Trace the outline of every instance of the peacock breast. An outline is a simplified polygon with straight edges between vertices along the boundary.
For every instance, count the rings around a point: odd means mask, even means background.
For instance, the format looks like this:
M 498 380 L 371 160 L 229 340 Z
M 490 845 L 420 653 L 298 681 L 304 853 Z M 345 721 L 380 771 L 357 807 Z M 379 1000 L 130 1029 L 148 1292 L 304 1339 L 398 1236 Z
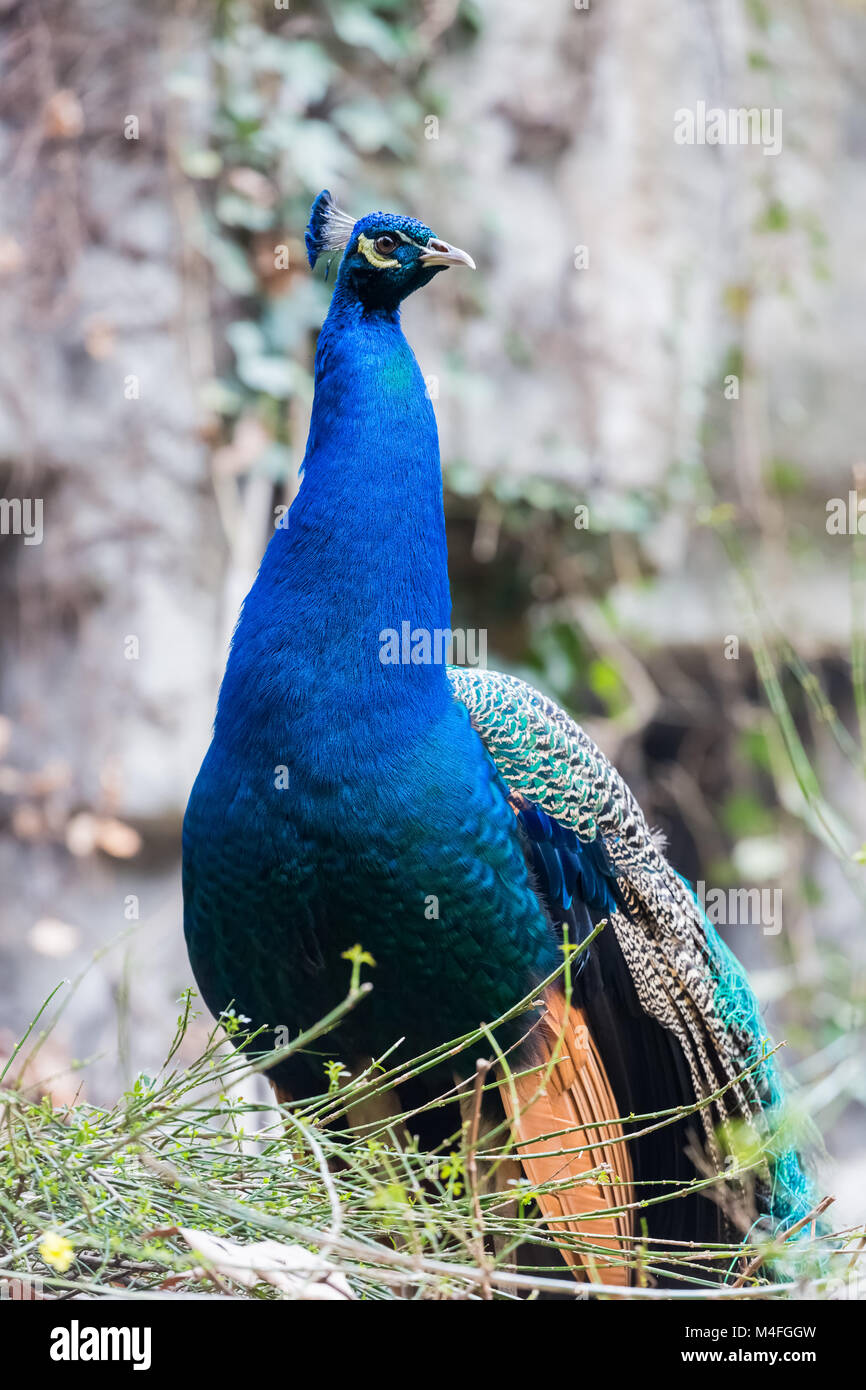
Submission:
M 369 769 L 347 764 L 340 777 L 323 770 L 312 757 L 296 757 L 267 769 L 211 749 L 191 796 L 184 829 L 185 928 L 193 970 L 207 1004 L 215 1014 L 231 1006 L 258 1026 L 287 1028 L 289 1037 L 317 1022 L 346 995 L 351 968 L 345 954 L 358 944 L 376 963 L 366 971 L 374 989 L 332 1042 L 338 1050 L 375 1054 L 404 1036 L 408 1050 L 422 1051 L 500 1015 L 555 964 L 555 942 L 530 883 L 514 817 L 497 774 L 467 721 L 457 714 L 444 731 L 433 730 Z

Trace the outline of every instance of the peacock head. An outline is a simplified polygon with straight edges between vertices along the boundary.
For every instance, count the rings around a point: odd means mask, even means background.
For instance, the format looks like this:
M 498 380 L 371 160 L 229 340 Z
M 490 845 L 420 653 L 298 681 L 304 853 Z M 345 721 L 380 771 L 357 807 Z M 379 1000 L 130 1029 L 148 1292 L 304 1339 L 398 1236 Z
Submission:
M 476 264 L 467 253 L 436 237 L 429 227 L 415 219 L 385 212 L 373 212 L 356 222 L 334 204 L 329 192 L 325 190 L 318 196 L 313 205 L 305 239 L 308 258 L 312 267 L 323 254 L 343 251 L 337 282 L 367 308 L 394 309 L 404 298 L 427 283 L 440 271 L 450 266 L 462 265 L 474 269 Z

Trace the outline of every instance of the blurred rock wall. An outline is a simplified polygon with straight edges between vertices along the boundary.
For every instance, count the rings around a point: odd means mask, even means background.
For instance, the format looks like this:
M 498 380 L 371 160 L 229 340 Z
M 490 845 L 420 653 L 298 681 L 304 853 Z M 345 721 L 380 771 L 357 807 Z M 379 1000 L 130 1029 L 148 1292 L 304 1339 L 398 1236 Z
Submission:
M 154 1045 L 153 1028 L 185 977 L 178 934 L 177 837 L 181 810 L 208 736 L 221 654 L 216 644 L 224 551 L 200 426 L 191 338 L 198 332 L 196 272 L 184 260 L 178 224 L 178 184 L 167 155 L 162 16 L 135 3 L 98 5 L 50 0 L 40 6 L 6 6 L 0 109 L 0 157 L 4 173 L 0 237 L 0 309 L 4 347 L 0 364 L 0 493 L 42 499 L 44 539 L 37 547 L 11 535 L 0 538 L 0 709 L 4 717 L 0 867 L 4 887 L 0 939 L 0 1025 L 17 1034 L 55 983 L 121 931 L 139 924 L 140 955 L 126 961 L 120 949 L 89 975 L 62 1031 L 69 1054 L 83 1056 L 105 1047 L 107 1060 L 93 1073 L 106 1089 L 118 1083 L 117 1000 L 124 993 L 123 970 L 143 971 L 129 1007 L 146 1019 L 138 1060 Z M 167 900 L 166 957 L 146 938 Z

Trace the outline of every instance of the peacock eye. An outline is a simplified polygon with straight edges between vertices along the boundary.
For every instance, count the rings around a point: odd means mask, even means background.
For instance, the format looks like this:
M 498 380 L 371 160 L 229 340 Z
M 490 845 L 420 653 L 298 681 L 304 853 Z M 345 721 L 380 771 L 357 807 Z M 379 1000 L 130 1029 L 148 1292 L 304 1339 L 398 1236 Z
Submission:
M 383 255 L 390 255 L 396 248 L 398 244 L 397 238 L 389 234 L 383 234 L 376 238 L 374 245 L 377 252 Z

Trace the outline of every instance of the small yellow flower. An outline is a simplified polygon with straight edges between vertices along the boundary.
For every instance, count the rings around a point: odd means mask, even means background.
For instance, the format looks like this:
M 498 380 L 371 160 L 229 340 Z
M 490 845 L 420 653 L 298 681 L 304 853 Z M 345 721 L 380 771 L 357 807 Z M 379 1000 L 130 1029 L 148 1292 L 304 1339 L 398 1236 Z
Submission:
M 364 950 L 360 944 L 356 944 L 351 948 L 341 953 L 341 958 L 348 960 L 355 965 L 366 964 L 375 967 L 376 963 L 372 955 L 368 952 Z
M 62 1274 L 68 1270 L 75 1257 L 74 1248 L 69 1240 L 53 1231 L 47 1231 L 44 1236 L 39 1246 L 39 1252 L 45 1262 Z

